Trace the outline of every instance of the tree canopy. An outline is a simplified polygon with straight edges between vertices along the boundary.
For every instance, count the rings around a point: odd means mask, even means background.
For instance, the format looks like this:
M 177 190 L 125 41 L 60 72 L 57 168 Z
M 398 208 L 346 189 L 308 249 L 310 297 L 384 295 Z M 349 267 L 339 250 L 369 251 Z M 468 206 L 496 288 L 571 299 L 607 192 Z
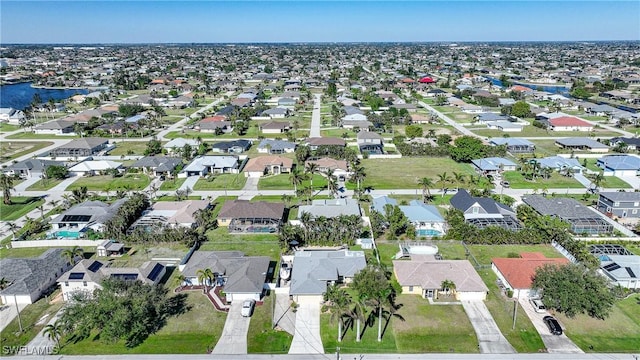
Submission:
M 512 105 L 511 110 L 511 115 L 521 118 L 525 117 L 529 117 L 531 113 L 530 105 L 527 102 L 523 101 L 519 101 Z
M 471 160 L 480 158 L 484 157 L 486 153 L 485 146 L 480 139 L 474 137 L 468 136 L 464 136 L 457 138 L 454 142 L 455 146 L 450 148 L 450 155 L 453 160 L 457 162 L 470 162 Z

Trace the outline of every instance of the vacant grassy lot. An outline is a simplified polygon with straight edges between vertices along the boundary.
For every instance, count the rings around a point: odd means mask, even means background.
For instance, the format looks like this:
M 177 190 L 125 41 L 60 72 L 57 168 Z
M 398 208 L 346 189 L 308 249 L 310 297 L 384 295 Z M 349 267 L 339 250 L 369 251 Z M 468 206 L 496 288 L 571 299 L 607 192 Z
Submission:
M 5 221 L 12 221 L 18 219 L 23 216 L 27 214 L 31 211 L 35 209 L 40 205 L 45 203 L 44 199 L 37 197 L 25 197 L 13 196 L 11 197 L 12 205 L 7 205 L 2 202 L 0 205 L 0 220 Z
M 28 191 L 42 191 L 51 189 L 56 186 L 60 184 L 63 180 L 53 179 L 41 179 L 41 180 L 33 184 L 26 189 Z
M 5 258 L 22 258 L 35 257 L 39 256 L 45 252 L 48 248 L 7 248 L 3 245 L 0 249 L 0 259 Z
M 129 141 L 125 142 L 120 142 L 116 143 L 116 148 L 110 151 L 109 155 L 115 156 L 126 155 L 143 155 L 147 147 L 148 142 L 138 142 Z
M 548 189 L 577 188 L 585 188 L 582 184 L 572 177 L 566 177 L 554 172 L 549 179 L 538 178 L 535 180 L 530 181 L 525 179 L 521 173 L 517 171 L 507 171 L 503 173 L 503 178 L 510 183 L 510 187 L 516 189 L 541 189 L 544 187 Z
M 321 332 L 325 353 L 334 353 L 337 345 L 342 353 L 369 353 L 373 352 L 390 353 L 416 353 L 435 352 L 478 353 L 477 337 L 461 305 L 441 306 L 428 305 L 427 300 L 415 295 L 399 295 L 396 302 L 403 305 L 397 313 L 405 319 L 393 318 L 386 328 L 382 342 L 377 342 L 377 319 L 373 326 L 365 328 L 361 343 L 355 342 L 355 327 L 347 331 L 341 343 L 337 343 L 337 323 L 330 323 L 329 314 L 321 314 Z M 383 319 L 383 330 L 387 321 Z
M 243 188 L 246 182 L 246 177 L 242 174 L 220 174 L 211 179 L 202 179 L 198 180 L 194 186 L 194 190 L 239 190 Z
M 467 164 L 457 163 L 449 158 L 410 158 L 406 157 L 397 159 L 366 159 L 361 161 L 365 169 L 366 177 L 364 181 L 364 186 L 369 186 L 375 189 L 415 189 L 420 187 L 417 184 L 418 180 L 424 177 L 431 178 L 435 183 L 438 174 L 445 172 L 451 178 L 453 171 L 467 175 L 475 174 L 471 167 Z
M 113 344 L 105 343 L 91 337 L 75 344 L 71 343 L 65 344 L 61 350 L 61 354 L 81 354 L 85 355 L 116 354 L 205 354 L 207 350 L 214 347 L 221 334 L 226 318 L 226 313 L 216 311 L 208 299 L 199 291 L 187 292 L 187 303 L 190 308 L 187 312 L 179 316 L 168 319 L 167 323 L 160 331 L 150 336 L 140 345 L 131 349 L 127 349 L 122 341 Z
M 275 298 L 275 294 L 273 293 L 263 298 L 264 303 L 260 306 L 256 306 L 254 313 L 252 316 L 247 337 L 247 347 L 248 353 L 267 354 L 287 354 L 293 337 L 285 331 L 274 330 L 272 326 L 273 309 Z
M 636 294 L 626 299 L 617 302 L 614 306 L 608 318 L 604 321 L 591 318 L 585 315 L 580 315 L 570 319 L 561 314 L 555 314 L 565 330 L 565 334 L 579 346 L 583 350 L 587 352 L 624 352 L 637 353 L 640 348 L 637 343 L 640 338 L 640 295 Z M 592 350 L 589 346 L 593 346 Z
M 243 234 L 241 235 L 229 234 L 227 227 L 221 227 L 217 229 L 208 231 L 206 234 L 209 240 L 200 246 L 200 250 L 217 251 L 225 250 L 228 251 L 241 251 L 248 256 L 268 256 L 277 261 L 280 257 L 280 246 L 278 242 L 278 236 L 273 234 Z
M 60 136 L 52 134 L 38 134 L 31 132 L 21 132 L 5 137 L 8 139 L 62 139 L 62 140 L 66 139 L 70 139 L 79 138 L 79 135 L 60 135 Z
M 49 146 L 53 145 L 53 142 L 42 141 L 36 142 L 12 142 L 2 141 L 0 144 L 0 160 L 4 162 L 4 161 L 8 161 L 30 153 Z
M 71 191 L 79 188 L 85 185 L 89 191 L 103 191 L 108 190 L 112 191 L 123 190 L 141 190 L 148 186 L 151 180 L 147 175 L 141 174 L 127 174 L 121 177 L 114 177 L 110 175 L 105 175 L 85 177 L 81 177 L 69 186 L 66 190 Z
M 539 252 L 550 258 L 559 258 L 563 256 L 554 249 L 551 245 L 467 245 L 471 253 L 481 265 L 491 265 L 491 258 L 497 258 L 501 257 L 504 258 L 509 257 L 509 254 L 519 254 L 523 252 Z
M 280 174 L 261 178 L 258 184 L 258 190 L 291 190 L 294 188 L 291 182 L 289 174 Z M 326 189 L 327 183 L 326 178 L 319 174 L 315 174 L 313 178 L 313 189 L 316 190 Z M 297 187 L 300 188 L 310 186 L 311 184 L 310 180 L 305 180 Z
M 355 139 L 357 134 L 353 130 L 341 128 L 332 128 L 330 129 L 325 129 L 321 130 L 321 136 L 326 137 L 333 137 L 342 138 Z M 342 136 L 346 134 L 346 137 Z

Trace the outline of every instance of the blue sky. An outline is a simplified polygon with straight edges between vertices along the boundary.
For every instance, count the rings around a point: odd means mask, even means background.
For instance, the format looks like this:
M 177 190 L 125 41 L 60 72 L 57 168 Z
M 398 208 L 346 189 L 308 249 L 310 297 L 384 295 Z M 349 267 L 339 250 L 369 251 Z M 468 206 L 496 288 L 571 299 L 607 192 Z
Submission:
M 239 42 L 327 42 L 440 41 L 534 41 L 640 40 L 640 1 L 349 1 L 219 1 L 44 1 L 2 0 L 0 11 L 0 43 L 140 43 Z

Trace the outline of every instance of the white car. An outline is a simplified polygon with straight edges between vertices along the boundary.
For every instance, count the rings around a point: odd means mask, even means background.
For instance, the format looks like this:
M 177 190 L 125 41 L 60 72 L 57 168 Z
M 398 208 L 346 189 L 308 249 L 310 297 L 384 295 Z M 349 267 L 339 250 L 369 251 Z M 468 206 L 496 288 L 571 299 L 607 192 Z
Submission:
M 255 304 L 255 300 L 251 299 L 246 299 L 248 300 L 244 300 L 242 305 L 241 314 L 244 317 L 249 317 L 252 315 L 254 308 Z

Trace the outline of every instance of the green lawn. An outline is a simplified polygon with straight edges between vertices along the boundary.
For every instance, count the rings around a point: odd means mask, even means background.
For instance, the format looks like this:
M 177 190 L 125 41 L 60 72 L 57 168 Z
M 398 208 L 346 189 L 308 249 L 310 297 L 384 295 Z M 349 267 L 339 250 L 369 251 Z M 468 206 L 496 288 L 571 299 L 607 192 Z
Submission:
M 21 332 L 18 318 L 13 319 L 0 334 L 0 337 L 3 348 L 19 346 L 26 346 L 38 333 L 47 323 L 48 321 L 63 305 L 61 300 L 55 303 L 50 304 L 48 299 L 54 297 L 60 291 L 58 290 L 50 298 L 43 298 L 32 304 L 26 306 L 20 313 L 20 320 L 25 331 Z M 8 354 L 3 352 L 3 356 Z M 39 326 L 35 324 L 40 323 Z
M 53 179 L 41 179 L 41 180 L 33 184 L 26 189 L 28 191 L 40 191 L 49 190 L 56 186 L 60 184 L 63 180 Z
M 166 325 L 155 334 L 151 335 L 140 345 L 129 350 L 124 346 L 124 342 L 120 341 L 114 344 L 102 342 L 91 337 L 77 343 L 65 343 L 60 354 L 79 355 L 126 354 L 203 354 L 214 347 L 221 334 L 226 318 L 226 313 L 216 311 L 206 296 L 200 291 L 186 292 L 189 310 L 184 314 L 168 319 Z
M 633 187 L 632 186 L 623 180 L 617 177 L 613 176 L 605 176 L 604 179 L 600 185 L 601 187 L 606 188 L 617 188 L 630 189 Z
M 446 172 L 450 178 L 453 172 L 461 173 L 465 175 L 471 175 L 476 174 L 468 164 L 457 163 L 449 158 L 439 157 L 431 157 L 427 158 L 423 157 L 404 157 L 397 159 L 368 159 L 362 160 L 366 175 L 363 186 L 369 186 L 375 189 L 416 189 L 420 187 L 416 184 L 420 178 L 426 177 L 431 178 L 435 183 L 438 174 Z
M 637 353 L 640 348 L 638 345 L 638 339 L 640 339 L 640 295 L 636 294 L 624 300 L 618 301 L 614 306 L 608 318 L 604 321 L 591 318 L 586 315 L 579 315 L 572 319 L 570 319 L 561 314 L 555 314 L 562 325 L 566 335 L 578 345 L 583 350 L 587 352 L 622 352 Z M 588 347 L 593 345 L 593 350 Z
M 0 123 L 0 132 L 11 132 L 20 129 L 20 126 L 8 124 L 9 123 Z
M 70 139 L 79 138 L 79 135 L 60 135 L 60 136 L 52 134 L 38 134 L 31 132 L 21 132 L 16 134 L 10 135 L 5 138 L 10 139 L 62 139 L 62 140 L 66 139 Z
M 115 148 L 109 152 L 109 155 L 115 156 L 126 155 L 143 155 L 147 147 L 148 142 L 139 142 L 127 141 L 125 142 L 117 142 Z
M 572 177 L 566 177 L 554 172 L 549 179 L 538 178 L 533 181 L 529 181 L 524 178 L 520 172 L 516 171 L 505 171 L 503 174 L 503 179 L 509 182 L 511 188 L 518 189 L 541 189 L 545 187 L 548 189 L 577 188 L 585 188 L 582 184 Z
M 86 177 L 82 177 L 71 184 L 66 190 L 71 191 L 79 188 L 85 185 L 89 191 L 104 191 L 107 189 L 114 191 L 126 189 L 131 190 L 141 190 L 148 186 L 151 180 L 147 175 L 141 174 L 127 174 L 123 176 L 114 178 L 110 175 L 103 175 Z
M 281 174 L 279 175 L 269 176 L 260 178 L 258 185 L 258 190 L 293 190 L 293 186 L 291 183 L 289 174 Z M 327 183 L 326 178 L 323 176 L 318 174 L 314 174 L 313 181 L 313 187 L 314 191 L 326 189 Z M 305 180 L 299 188 L 310 186 L 311 184 L 310 180 Z
M 471 253 L 481 265 L 491 265 L 491 258 L 497 258 L 501 257 L 503 258 L 510 257 L 507 255 L 514 253 L 518 254 L 524 252 L 539 252 L 550 258 L 559 258 L 563 256 L 554 249 L 551 245 L 467 245 Z
M 247 347 L 248 353 L 267 354 L 287 354 L 293 337 L 285 331 L 274 330 L 272 326 L 273 311 L 275 298 L 275 292 L 263 298 L 263 304 L 256 307 L 251 319 L 247 339 Z
M 280 257 L 280 247 L 278 241 L 278 236 L 273 234 L 229 234 L 227 227 L 220 227 L 217 229 L 208 231 L 206 234 L 209 240 L 200 246 L 200 250 L 215 251 L 241 251 L 248 256 L 269 256 L 273 260 L 277 261 Z
M 246 182 L 246 177 L 241 173 L 239 174 L 220 174 L 211 179 L 199 179 L 194 186 L 194 190 L 241 190 L 244 186 Z
M 175 179 L 166 180 L 162 183 L 159 189 L 159 190 L 164 191 L 168 191 L 175 190 L 179 189 L 181 185 L 185 182 L 186 178 L 173 178 Z
M 0 259 L 5 258 L 25 258 L 36 257 L 42 255 L 48 248 L 41 247 L 31 248 L 8 248 L 3 245 L 0 249 Z
M 16 220 L 30 212 L 35 209 L 40 205 L 45 203 L 44 199 L 37 197 L 31 197 L 13 196 L 11 197 L 12 205 L 7 205 L 2 202 L 0 205 L 0 220 L 5 221 L 11 221 Z
M 53 145 L 53 142 L 44 141 L 36 142 L 14 142 L 2 141 L 0 144 L 0 161 L 8 161 L 36 151 L 43 148 Z
M 321 136 L 326 137 L 331 137 L 344 138 L 343 134 L 347 133 L 347 138 L 354 139 L 355 139 L 357 134 L 353 130 L 340 128 L 334 128 L 330 129 L 324 129 L 326 130 L 321 129 Z

